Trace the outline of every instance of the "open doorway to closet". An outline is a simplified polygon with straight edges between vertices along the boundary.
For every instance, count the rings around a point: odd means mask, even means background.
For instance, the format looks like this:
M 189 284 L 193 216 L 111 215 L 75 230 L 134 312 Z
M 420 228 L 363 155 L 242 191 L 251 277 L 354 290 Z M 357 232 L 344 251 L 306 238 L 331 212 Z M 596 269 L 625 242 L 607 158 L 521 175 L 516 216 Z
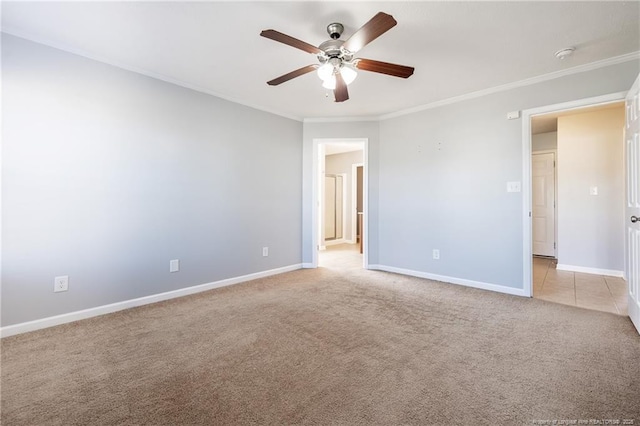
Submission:
M 319 209 L 318 234 L 318 266 L 332 268 L 362 268 L 364 253 L 365 177 L 365 142 L 351 141 L 330 141 L 318 145 L 318 189 L 317 187 Z
M 623 101 L 616 101 L 531 116 L 531 240 L 533 259 L 533 297 L 564 304 L 623 315 L 627 315 L 627 283 L 622 279 L 624 267 L 624 170 L 623 166 L 625 109 Z

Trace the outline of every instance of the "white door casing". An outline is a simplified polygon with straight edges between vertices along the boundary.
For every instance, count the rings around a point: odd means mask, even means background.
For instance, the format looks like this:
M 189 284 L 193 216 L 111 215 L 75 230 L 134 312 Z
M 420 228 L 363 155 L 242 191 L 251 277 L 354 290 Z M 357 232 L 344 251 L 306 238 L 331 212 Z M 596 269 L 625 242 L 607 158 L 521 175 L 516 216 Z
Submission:
M 363 268 L 369 269 L 368 224 L 368 162 L 369 142 L 368 138 L 314 138 L 312 142 L 311 157 L 309 162 L 304 162 L 303 171 L 307 171 L 311 177 L 311 181 L 308 207 L 310 211 L 308 228 L 310 239 L 303 242 L 305 248 L 311 255 L 311 262 L 303 263 L 303 268 L 318 268 L 318 250 L 323 249 L 319 244 L 324 241 L 324 185 L 325 163 L 325 145 L 336 143 L 360 144 L 363 148 L 363 208 L 364 212 L 363 227 L 363 236 L 365 243 L 363 249 Z M 303 187 L 303 199 L 306 192 Z
M 555 154 L 553 153 L 534 153 L 532 156 L 532 205 L 533 255 L 550 256 L 555 257 Z
M 535 116 L 561 111 L 566 111 L 590 106 L 603 105 L 624 100 L 628 92 L 616 92 L 609 94 L 538 107 L 522 111 L 522 192 L 523 237 L 522 241 L 523 286 L 525 296 L 532 297 L 533 293 L 532 236 L 532 222 L 531 171 L 532 151 L 531 128 L 531 118 Z
M 625 222 L 625 273 L 628 286 L 628 314 L 640 334 L 640 117 L 640 74 L 626 97 L 625 106 L 626 113 L 625 130 L 625 179 L 626 183 Z

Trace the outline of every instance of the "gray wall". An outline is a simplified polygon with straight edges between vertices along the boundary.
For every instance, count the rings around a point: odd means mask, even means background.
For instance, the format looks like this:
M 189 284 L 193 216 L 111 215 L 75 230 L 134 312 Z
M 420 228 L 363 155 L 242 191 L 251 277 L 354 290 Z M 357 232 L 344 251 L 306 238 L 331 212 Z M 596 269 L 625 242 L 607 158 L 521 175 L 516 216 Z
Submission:
M 352 235 L 354 223 L 355 213 L 352 208 L 353 198 L 353 174 L 352 165 L 355 164 L 363 163 L 363 150 L 330 155 L 326 155 L 325 168 L 325 173 L 330 174 L 345 174 L 345 189 L 346 199 L 344 208 L 346 212 L 346 220 L 344 224 L 344 240 L 352 240 Z
M 558 122 L 558 263 L 564 265 L 622 271 L 624 267 L 624 194 L 623 133 L 625 117 L 624 105 L 620 107 L 559 117 Z M 590 189 L 595 186 L 598 191 L 598 195 L 590 195 Z
M 380 122 L 379 168 L 378 225 L 379 263 L 383 265 L 523 289 L 523 228 L 522 193 L 506 193 L 507 181 L 522 181 L 522 120 L 506 120 L 506 112 L 526 109 L 628 90 L 638 73 L 638 62 L 627 62 L 622 64 L 585 72 L 391 119 Z M 441 251 L 441 260 L 432 260 L 432 251 L 435 247 Z
M 352 138 L 367 138 L 369 146 L 368 153 L 368 207 L 369 217 L 368 244 L 365 240 L 368 247 L 368 255 L 369 263 L 373 264 L 377 263 L 378 255 L 378 180 L 379 141 L 380 133 L 379 122 L 369 121 L 361 122 L 305 123 L 303 127 L 303 205 L 302 210 L 303 214 L 302 223 L 303 228 L 302 251 L 304 263 L 311 263 L 313 258 L 313 250 L 312 237 L 314 228 L 313 223 L 312 207 L 313 203 L 312 198 L 313 139 Z
M 532 143 L 532 151 L 553 150 L 557 149 L 557 132 L 549 132 L 532 135 L 531 145 Z
M 2 38 L 2 326 L 8 325 L 285 266 L 301 263 L 301 189 L 302 123 L 272 115 L 4 34 Z M 53 294 L 53 277 L 69 274 L 69 292 Z M 181 259 L 181 272 L 169 274 L 169 259 Z M 269 257 L 262 257 L 262 246 L 270 246 Z

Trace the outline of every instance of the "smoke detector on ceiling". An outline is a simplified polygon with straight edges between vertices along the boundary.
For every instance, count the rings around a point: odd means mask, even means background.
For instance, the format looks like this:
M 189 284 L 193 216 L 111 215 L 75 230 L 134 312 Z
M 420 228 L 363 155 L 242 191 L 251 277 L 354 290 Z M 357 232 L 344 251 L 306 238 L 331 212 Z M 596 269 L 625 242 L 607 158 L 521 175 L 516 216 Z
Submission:
M 567 47 L 569 48 L 564 48 L 555 52 L 555 57 L 561 60 L 562 60 L 569 56 L 575 51 L 575 47 Z

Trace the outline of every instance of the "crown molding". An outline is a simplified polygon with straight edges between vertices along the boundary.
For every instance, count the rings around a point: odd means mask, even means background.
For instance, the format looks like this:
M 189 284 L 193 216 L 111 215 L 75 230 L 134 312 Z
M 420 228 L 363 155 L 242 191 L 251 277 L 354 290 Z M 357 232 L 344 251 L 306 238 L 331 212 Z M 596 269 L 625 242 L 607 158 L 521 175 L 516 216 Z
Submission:
M 40 44 L 99 62 L 122 69 L 182 87 L 191 90 L 202 93 L 231 102 L 251 108 L 301 122 L 304 121 L 302 117 L 289 114 L 258 105 L 252 104 L 224 94 L 157 73 L 147 70 L 122 63 L 89 53 L 80 49 L 73 48 L 67 45 L 42 38 L 34 37 L 11 28 L 3 27 L 0 33 L 9 35 Z
M 318 117 L 304 118 L 303 121 L 305 123 L 329 123 L 348 122 L 379 121 L 379 116 L 349 116 L 347 117 Z
M 517 88 L 531 85 L 579 73 L 593 70 L 635 60 L 640 60 L 640 51 L 635 51 L 630 53 L 557 71 L 518 81 L 449 98 L 390 113 L 377 116 L 355 117 L 340 117 L 306 118 L 302 121 L 306 123 L 356 122 L 368 121 L 381 121 L 415 113 L 476 98 Z
M 305 123 L 328 123 L 381 121 L 415 113 L 488 95 L 535 84 L 571 75 L 635 60 L 640 60 L 640 51 L 634 52 L 553 72 L 530 78 L 461 95 L 381 115 L 337 117 L 301 117 L 275 110 L 259 105 L 252 104 L 224 94 L 150 71 L 114 61 L 59 43 L 26 34 L 12 28 L 3 27 L 0 34 L 6 34 L 47 46 L 109 65 L 202 93 L 254 109 L 280 116 L 289 119 Z
M 640 51 L 636 51 L 630 53 L 558 71 L 502 85 L 465 94 L 418 106 L 379 116 L 378 120 L 385 120 L 411 114 L 425 110 L 452 104 L 492 94 L 539 83 L 579 73 L 593 70 L 609 66 L 640 59 Z

